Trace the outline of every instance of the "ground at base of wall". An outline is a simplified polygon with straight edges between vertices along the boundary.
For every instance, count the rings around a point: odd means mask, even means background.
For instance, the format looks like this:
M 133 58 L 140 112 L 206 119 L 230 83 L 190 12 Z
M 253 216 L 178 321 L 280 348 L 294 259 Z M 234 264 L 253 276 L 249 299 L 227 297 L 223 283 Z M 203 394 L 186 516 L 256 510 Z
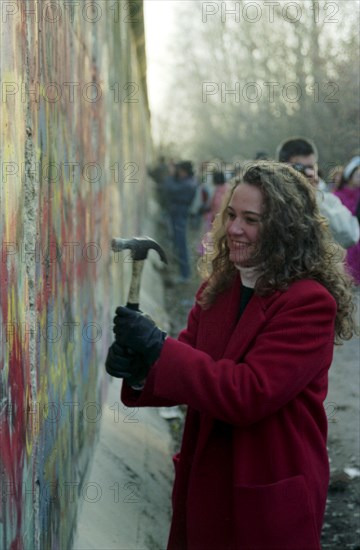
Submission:
M 354 339 L 340 347 L 336 347 L 332 366 L 330 370 L 329 391 L 325 404 L 329 422 L 328 452 L 329 452 L 331 475 L 325 516 L 321 540 L 323 550 L 360 550 L 360 471 L 359 436 L 359 341 Z M 196 262 L 198 258 L 196 252 L 200 233 L 194 230 L 189 232 L 193 275 L 189 284 L 171 284 L 176 274 L 176 264 L 172 263 L 165 277 L 168 282 L 165 292 L 166 306 L 168 312 L 172 312 L 170 334 L 175 337 L 186 324 L 188 313 L 194 301 L 194 295 L 201 282 L 196 273 Z M 184 419 L 176 416 L 169 421 L 174 443 L 174 453 L 180 446 Z M 355 299 L 359 302 L 360 293 L 356 292 Z M 185 414 L 186 406 L 179 409 Z M 352 474 L 347 476 L 346 471 Z
M 72 550 L 162 550 L 166 547 L 171 517 L 171 492 L 173 480 L 173 465 L 171 459 L 172 444 L 168 426 L 154 408 L 126 408 L 120 401 L 120 380 L 115 378 L 109 383 L 107 394 L 102 406 L 102 416 L 98 442 L 94 449 L 92 461 L 83 484 L 90 491 L 81 491 L 85 496 L 80 503 Z
M 323 525 L 322 540 L 322 550 L 360 550 L 360 478 L 352 479 L 348 478 L 338 471 L 332 475 L 328 493 L 327 508 Z

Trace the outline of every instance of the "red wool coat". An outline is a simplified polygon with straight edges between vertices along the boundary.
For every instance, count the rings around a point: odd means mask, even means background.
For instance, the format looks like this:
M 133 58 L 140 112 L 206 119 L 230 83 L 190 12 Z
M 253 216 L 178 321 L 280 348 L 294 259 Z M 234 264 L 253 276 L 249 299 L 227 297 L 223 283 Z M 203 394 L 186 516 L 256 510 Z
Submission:
M 329 468 L 326 448 L 327 420 L 323 404 L 327 391 L 328 370 L 332 361 L 336 307 L 335 300 L 324 287 L 315 281 L 304 280 L 293 283 L 286 292 L 276 292 L 270 297 L 252 296 L 241 318 L 237 321 L 241 288 L 238 276 L 232 287 L 220 295 L 214 305 L 206 311 L 196 304 L 189 313 L 188 326 L 177 339 L 167 337 L 160 357 L 151 369 L 144 388 L 140 393 L 123 384 L 122 399 L 127 406 L 157 406 L 187 404 L 188 408 L 181 451 L 174 459 L 176 474 L 173 491 L 173 516 L 168 545 L 168 550 L 318 550 L 329 479 Z

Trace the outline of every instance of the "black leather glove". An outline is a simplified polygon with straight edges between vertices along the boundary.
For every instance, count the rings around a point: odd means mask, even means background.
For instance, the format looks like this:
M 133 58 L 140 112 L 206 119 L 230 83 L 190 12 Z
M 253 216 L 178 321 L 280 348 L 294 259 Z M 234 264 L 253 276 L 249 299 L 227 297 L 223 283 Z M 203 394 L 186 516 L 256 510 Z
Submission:
M 115 342 L 109 348 L 105 365 L 107 373 L 116 378 L 123 378 L 129 385 L 134 386 L 138 385 L 144 381 L 150 369 L 150 367 L 139 354 L 133 353 L 131 354 Z
M 146 363 L 150 366 L 157 360 L 160 355 L 165 338 L 167 334 L 157 327 L 153 320 L 139 312 L 131 310 L 125 307 L 118 307 L 116 310 L 116 315 L 114 319 L 114 326 L 113 330 L 115 334 L 117 343 L 124 347 L 129 347 L 134 351 L 142 355 Z

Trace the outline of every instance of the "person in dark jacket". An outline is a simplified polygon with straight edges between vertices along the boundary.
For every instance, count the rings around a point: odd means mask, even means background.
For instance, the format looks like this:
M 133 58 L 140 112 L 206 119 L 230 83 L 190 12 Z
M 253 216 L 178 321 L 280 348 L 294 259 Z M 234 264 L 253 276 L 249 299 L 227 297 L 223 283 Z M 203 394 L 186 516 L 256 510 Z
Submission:
M 203 265 L 204 282 L 196 295 L 196 302 L 190 312 L 187 326 L 176 339 L 168 336 L 143 314 L 118 307 L 114 321 L 115 341 L 109 349 L 106 365 L 108 374 L 124 379 L 121 396 L 123 403 L 131 407 L 189 405 L 180 453 L 174 457 L 173 515 L 167 550 L 320 550 L 320 538 L 329 478 L 329 466 L 326 447 L 327 419 L 323 404 L 326 395 L 334 342 L 350 338 L 354 332 L 352 286 L 343 264 L 344 252 L 332 239 L 325 221 L 319 212 L 314 188 L 302 174 L 285 164 L 262 161 L 250 165 L 233 189 L 213 229 L 214 250 L 211 261 Z M 136 354 L 130 358 L 123 350 L 126 345 Z
M 191 274 L 187 237 L 187 227 L 190 207 L 196 192 L 196 184 L 193 171 L 192 163 L 188 161 L 184 161 L 177 164 L 176 168 L 175 177 L 167 179 L 165 191 L 166 195 L 166 200 L 171 221 L 174 245 L 179 264 L 180 274 L 176 281 L 181 283 L 189 281 Z

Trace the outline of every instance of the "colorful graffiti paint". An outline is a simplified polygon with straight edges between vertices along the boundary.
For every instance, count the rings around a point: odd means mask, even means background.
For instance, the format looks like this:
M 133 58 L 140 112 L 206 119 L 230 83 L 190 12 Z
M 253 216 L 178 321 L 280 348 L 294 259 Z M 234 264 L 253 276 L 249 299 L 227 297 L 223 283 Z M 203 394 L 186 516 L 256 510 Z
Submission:
M 104 387 L 103 362 L 111 337 L 109 314 L 115 302 L 124 300 L 123 263 L 115 264 L 108 248 L 112 235 L 136 233 L 140 229 L 148 192 L 143 183 L 143 174 L 151 157 L 150 123 L 145 84 L 144 31 L 142 21 L 142 2 L 131 2 L 136 8 L 136 21 L 122 16 L 104 0 L 86 2 L 81 5 L 53 1 L 16 0 L 2 3 L 1 54 L 1 135 L 0 236 L 1 240 L 0 289 L 0 385 L 1 490 L 0 511 L 0 547 L 13 550 L 40 548 L 69 549 L 75 521 L 82 479 L 96 438 L 101 397 Z

